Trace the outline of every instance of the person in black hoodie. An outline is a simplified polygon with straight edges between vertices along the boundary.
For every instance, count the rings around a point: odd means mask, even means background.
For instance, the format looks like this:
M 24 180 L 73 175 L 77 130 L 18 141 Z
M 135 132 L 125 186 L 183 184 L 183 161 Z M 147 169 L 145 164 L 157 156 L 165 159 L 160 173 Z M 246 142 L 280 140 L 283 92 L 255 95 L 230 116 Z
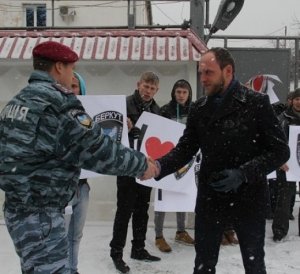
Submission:
M 171 101 L 165 105 L 161 107 L 160 115 L 169 119 L 185 124 L 187 118 L 188 112 L 192 102 L 192 90 L 189 82 L 183 79 L 179 79 L 181 80 L 176 81 L 172 89 L 171 96 Z M 156 239 L 155 238 L 155 243 L 158 249 L 162 252 L 171 252 L 172 249 L 166 241 L 163 235 L 163 228 L 165 216 L 165 212 L 156 211 L 154 219 Z M 194 245 L 194 240 L 188 233 L 185 229 L 185 222 L 186 212 L 176 212 L 177 222 L 177 231 L 175 237 L 175 241 L 188 245 Z

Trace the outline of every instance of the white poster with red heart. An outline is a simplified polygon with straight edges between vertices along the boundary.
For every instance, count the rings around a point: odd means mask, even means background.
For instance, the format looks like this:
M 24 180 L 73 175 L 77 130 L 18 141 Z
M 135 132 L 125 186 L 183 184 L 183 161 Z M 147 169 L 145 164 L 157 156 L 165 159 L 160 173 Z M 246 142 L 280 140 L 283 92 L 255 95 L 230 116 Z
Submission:
M 117 142 L 121 142 L 124 146 L 129 146 L 128 135 L 127 119 L 126 102 L 126 95 L 88 95 L 86 96 L 77 96 L 80 101 L 85 109 L 87 114 L 92 118 L 94 122 L 100 124 L 103 130 L 104 134 L 108 135 Z M 86 178 L 91 178 L 105 175 L 82 169 L 80 177 L 81 179 Z
M 153 179 L 142 181 L 137 180 L 138 183 L 151 187 L 158 188 L 155 198 L 154 209 L 157 211 L 169 211 L 173 212 L 180 211 L 186 212 L 190 211 L 194 211 L 197 189 L 195 181 L 195 174 L 194 170 L 196 165 L 195 156 L 188 164 L 176 172 L 167 176 L 159 181 Z M 141 129 L 140 142 L 140 151 L 154 159 L 160 158 L 169 152 L 177 143 L 183 132 L 185 125 L 151 113 L 143 112 L 135 126 Z
M 282 85 L 282 82 L 278 76 L 276 75 L 264 74 L 262 75 L 256 75 L 249 79 L 245 85 L 257 92 L 264 93 L 268 95 L 270 99 L 271 104 L 277 103 L 279 100 L 273 88 L 276 82 L 277 83 L 281 83 Z
M 289 169 L 286 173 L 287 181 L 300 181 L 300 126 L 289 126 L 289 139 L 290 157 L 287 163 Z

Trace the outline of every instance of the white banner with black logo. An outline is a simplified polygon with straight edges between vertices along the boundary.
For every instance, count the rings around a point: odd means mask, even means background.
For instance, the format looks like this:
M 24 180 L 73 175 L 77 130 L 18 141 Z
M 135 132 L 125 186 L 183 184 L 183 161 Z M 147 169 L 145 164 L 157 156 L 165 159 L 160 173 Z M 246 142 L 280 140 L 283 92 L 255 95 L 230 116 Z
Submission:
M 286 173 L 287 181 L 300 181 L 300 126 L 290 126 L 289 129 L 289 141 L 290 153 L 290 158 L 287 163 L 289 169 Z
M 78 98 L 81 102 L 86 111 L 93 120 L 95 122 L 100 124 L 102 128 L 104 133 L 108 135 L 117 142 L 121 142 L 124 146 L 129 146 L 128 137 L 127 119 L 126 106 L 126 95 L 88 95 L 86 96 L 78 96 Z M 86 178 L 90 178 L 99 176 L 103 176 L 103 175 L 93 172 L 85 170 L 82 170 L 80 177 L 81 179 Z

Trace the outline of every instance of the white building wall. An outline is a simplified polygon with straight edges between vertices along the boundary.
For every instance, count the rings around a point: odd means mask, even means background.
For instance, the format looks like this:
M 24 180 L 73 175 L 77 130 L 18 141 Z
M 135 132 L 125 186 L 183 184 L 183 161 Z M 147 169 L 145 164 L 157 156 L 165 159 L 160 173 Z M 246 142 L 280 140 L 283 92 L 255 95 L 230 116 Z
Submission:
M 0 27 L 26 27 L 25 22 L 25 18 L 24 5 L 31 5 L 46 4 L 47 8 L 47 26 L 52 27 L 80 27 L 85 26 L 96 27 L 119 26 L 128 26 L 127 9 L 127 1 L 53 1 L 49 0 L 41 1 L 30 0 L 26 1 L 18 1 L 0 0 Z M 144 2 L 138 0 L 136 8 L 136 25 L 146 25 L 146 12 Z M 62 15 L 60 7 L 68 7 L 68 12 L 66 15 Z M 52 16 L 52 10 L 54 10 L 54 16 Z M 54 4 L 52 9 L 52 3 Z

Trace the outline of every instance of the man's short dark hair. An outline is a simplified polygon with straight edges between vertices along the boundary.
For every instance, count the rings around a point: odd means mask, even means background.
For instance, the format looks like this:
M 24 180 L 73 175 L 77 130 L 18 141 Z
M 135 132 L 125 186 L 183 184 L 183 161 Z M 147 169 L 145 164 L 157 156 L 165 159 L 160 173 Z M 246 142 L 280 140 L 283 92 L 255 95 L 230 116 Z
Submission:
M 215 55 L 217 63 L 218 63 L 221 69 L 225 68 L 227 65 L 231 65 L 233 70 L 233 73 L 235 73 L 235 62 L 232 56 L 228 50 L 224 48 L 220 47 L 215 47 L 210 49 L 205 53 L 211 52 Z
M 293 100 L 298 97 L 300 97 L 300 88 L 296 88 L 294 92 L 293 90 L 292 97 L 291 99 Z
M 289 100 L 292 100 L 293 95 L 294 91 L 292 91 L 287 94 L 287 98 L 285 99 Z
M 39 70 L 49 72 L 55 63 L 54 61 L 48 59 L 37 57 L 33 57 L 33 66 L 34 70 Z
M 177 81 L 176 81 L 173 87 L 174 92 L 177 88 L 180 88 L 187 89 L 191 94 L 192 90 L 191 86 L 188 81 L 184 80 L 185 79 L 181 79 Z
M 146 71 L 148 72 L 144 72 L 140 77 L 140 81 L 142 81 L 156 85 L 160 84 L 159 83 L 159 78 L 156 73 L 155 73 L 151 71 Z

